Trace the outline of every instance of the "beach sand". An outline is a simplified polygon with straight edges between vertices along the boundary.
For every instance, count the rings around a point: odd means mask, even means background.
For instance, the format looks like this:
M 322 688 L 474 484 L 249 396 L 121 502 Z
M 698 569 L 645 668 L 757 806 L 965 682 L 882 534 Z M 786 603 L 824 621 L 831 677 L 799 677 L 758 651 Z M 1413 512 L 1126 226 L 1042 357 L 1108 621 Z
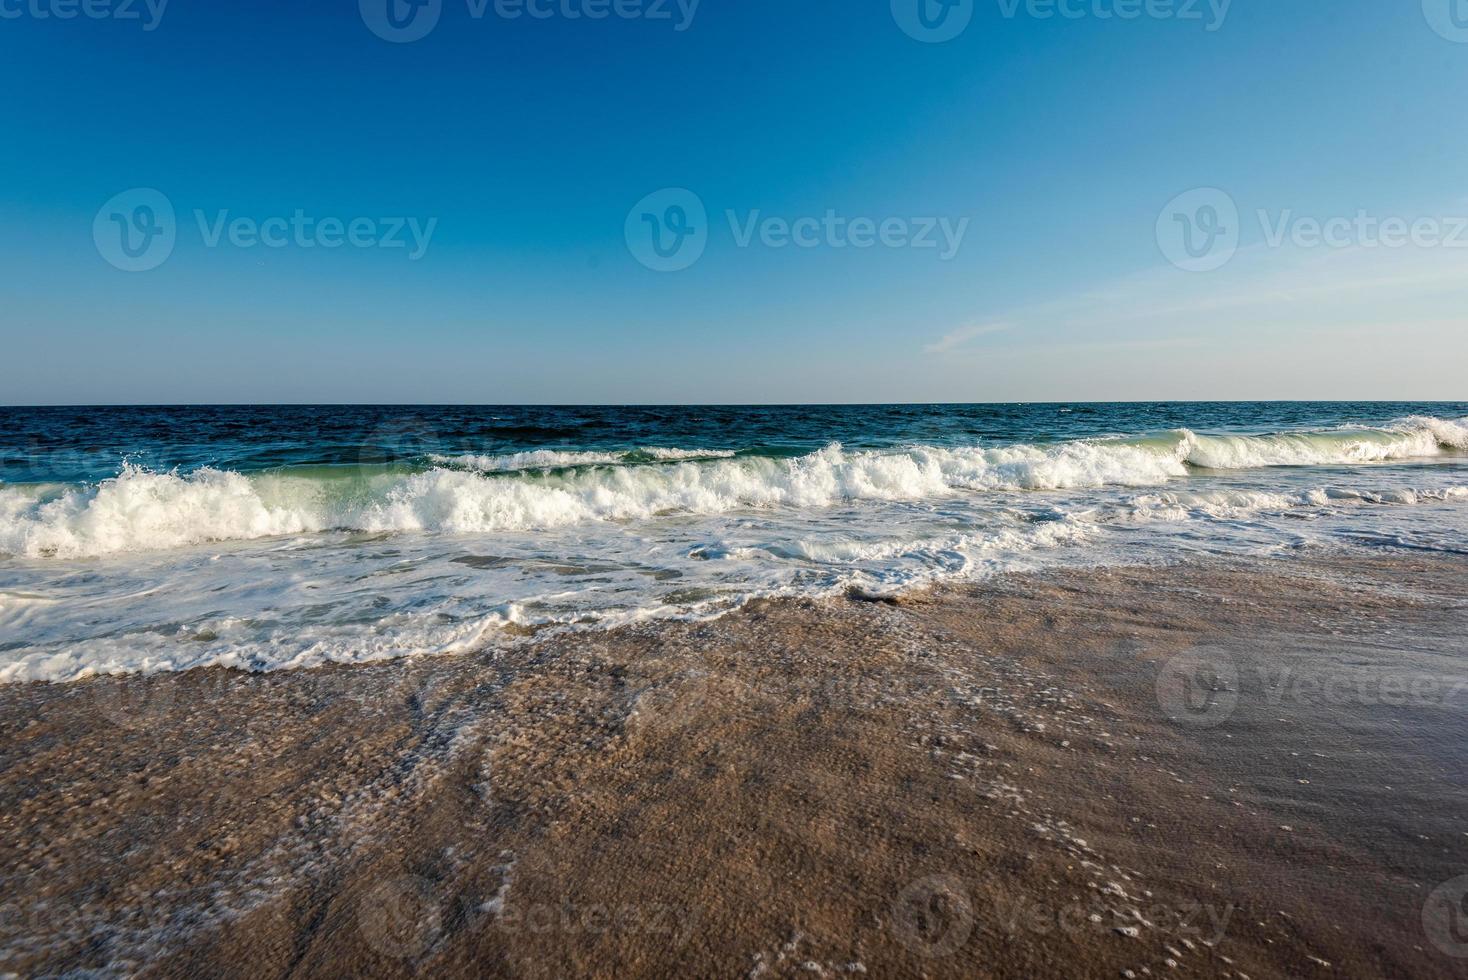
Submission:
M 911 594 L 896 601 L 761 601 L 713 623 L 655 623 L 606 633 L 544 638 L 496 652 L 254 676 L 217 670 L 0 689 L 0 970 L 27 976 L 89 970 L 162 976 L 885 977 L 1468 976 L 1468 823 L 1468 557 L 1388 552 L 1014 576 Z

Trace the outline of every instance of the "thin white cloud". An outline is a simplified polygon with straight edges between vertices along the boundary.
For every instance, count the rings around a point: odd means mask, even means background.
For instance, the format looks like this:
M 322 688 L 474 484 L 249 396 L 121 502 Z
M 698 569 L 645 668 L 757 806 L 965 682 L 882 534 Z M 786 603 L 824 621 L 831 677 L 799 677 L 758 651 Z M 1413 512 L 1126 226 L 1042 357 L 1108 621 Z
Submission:
M 1190 273 L 1168 266 L 1156 267 L 1060 298 L 1007 312 L 995 326 L 961 327 L 923 348 L 926 353 L 966 353 L 968 340 L 999 330 L 1015 331 L 1004 346 L 1021 341 L 1025 347 L 1114 345 L 1118 349 L 1175 338 L 1211 339 L 1267 349 L 1287 336 L 1334 324 L 1349 325 L 1358 331 L 1377 325 L 1383 330 L 1399 329 L 1413 322 L 1468 324 L 1468 316 L 1460 313 L 1464 284 L 1468 282 L 1468 248 L 1271 248 L 1260 245 L 1240 250 L 1229 265 L 1211 273 Z
M 1011 330 L 1014 324 L 1005 322 L 998 322 L 965 326 L 950 332 L 938 340 L 924 347 L 924 352 L 932 354 L 949 352 L 962 347 L 966 343 L 978 337 Z

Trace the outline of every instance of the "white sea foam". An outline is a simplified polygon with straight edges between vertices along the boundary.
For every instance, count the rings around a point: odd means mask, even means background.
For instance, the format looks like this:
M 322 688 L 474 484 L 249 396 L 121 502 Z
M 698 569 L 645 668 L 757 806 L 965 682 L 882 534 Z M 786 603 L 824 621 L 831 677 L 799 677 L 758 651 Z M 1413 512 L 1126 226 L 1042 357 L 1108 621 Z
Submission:
M 554 450 L 535 450 L 502 455 L 467 454 L 458 456 L 434 455 L 429 457 L 433 463 L 444 466 L 461 468 L 483 472 L 508 472 L 539 469 L 544 470 L 596 464 L 613 464 L 621 462 L 622 455 L 618 453 L 558 451 Z
M 435 464 L 484 472 L 509 472 L 533 470 L 552 470 L 595 465 L 616 465 L 631 462 L 653 461 L 664 462 L 734 457 L 735 453 L 729 450 L 705 450 L 662 447 L 647 447 L 625 452 L 538 450 L 499 455 L 468 454 L 459 456 L 435 455 L 429 457 Z
M 170 548 L 216 540 L 247 539 L 320 530 L 330 526 L 323 512 L 309 501 L 316 488 L 306 480 L 286 481 L 273 477 L 248 478 L 238 473 L 204 469 L 186 476 L 151 472 L 128 464 L 117 477 L 91 487 L 71 487 L 50 498 L 15 488 L 0 488 L 0 551 L 31 556 L 92 556 L 120 552 Z
M 1420 427 L 1385 430 L 1347 430 L 1259 435 L 1221 435 L 1199 436 L 1186 431 L 1186 462 L 1199 467 L 1229 470 L 1264 467 L 1345 464 L 1434 456 L 1439 455 L 1444 443 L 1433 429 L 1425 425 Z M 1444 436 L 1455 436 L 1448 428 L 1453 422 L 1440 424 Z
M 251 477 L 208 469 L 189 474 L 155 473 L 129 466 L 119 476 L 90 487 L 73 487 L 46 501 L 12 488 L 0 488 L 0 551 L 30 556 L 80 557 L 335 529 L 477 533 L 559 527 L 586 522 L 644 520 L 671 513 L 713 515 L 741 509 L 820 508 L 847 501 L 933 499 L 976 490 L 1055 489 L 1113 484 L 1152 485 L 1187 472 L 1177 456 L 1134 447 L 1071 443 L 1049 448 L 1018 446 L 986 450 L 921 447 L 902 452 L 847 453 L 835 445 L 797 459 L 752 458 L 686 462 L 654 467 L 622 466 L 569 471 L 534 480 L 494 477 L 473 471 L 440 468 L 408 475 L 377 475 L 358 485 L 278 474 Z
M 724 451 L 662 449 L 636 451 L 670 461 L 660 465 L 622 465 L 628 454 L 536 452 L 497 457 L 458 457 L 455 465 L 409 474 L 385 470 L 329 477 L 282 472 L 251 475 L 208 469 L 186 474 L 151 472 L 131 465 L 98 485 L 43 489 L 0 486 L 0 552 L 31 557 L 78 558 L 343 529 L 355 531 L 472 534 L 557 528 L 592 522 L 636 522 L 671 514 L 718 515 L 742 510 L 819 509 L 850 502 L 940 500 L 974 492 L 1161 486 L 1189 475 L 1190 466 L 1226 470 L 1273 466 L 1339 465 L 1438 455 L 1444 447 L 1468 447 L 1468 427 L 1461 421 L 1407 418 L 1389 428 L 1261 435 L 1198 435 L 1188 430 L 1146 440 L 1075 441 L 1049 445 L 950 448 L 918 446 L 898 451 L 846 452 L 839 444 L 793 459 L 734 457 Z
M 224 472 L 154 473 L 133 466 L 97 486 L 0 487 L 0 567 L 0 682 L 73 680 L 99 673 L 147 672 L 208 666 L 264 671 L 472 651 L 544 629 L 595 629 L 651 619 L 713 617 L 756 597 L 891 593 L 929 582 L 1051 567 L 1166 560 L 1197 552 L 1263 554 L 1321 543 L 1459 551 L 1468 534 L 1468 493 L 1461 459 L 1347 469 L 1361 436 L 1342 429 L 1305 447 L 1328 468 L 1201 470 L 1188 462 L 1200 441 L 1190 433 L 1036 446 L 848 452 L 836 445 L 793 460 L 749 456 L 647 465 L 598 464 L 531 472 L 438 468 L 414 473 L 395 466 L 325 468 L 244 475 Z M 1293 443 L 1268 436 L 1230 447 L 1235 459 L 1286 459 Z M 1373 436 L 1372 446 L 1429 428 L 1417 425 Z
M 556 565 L 537 578 L 535 560 L 489 568 L 444 591 L 454 553 L 415 553 L 410 562 L 355 562 L 343 552 L 327 550 L 314 567 L 291 551 L 229 556 L 224 563 L 151 564 L 126 570 L 105 592 L 105 600 L 130 612 L 147 611 L 150 621 L 95 632 L 98 596 L 59 604 L 48 623 L 20 620 L 20 610 L 0 607 L 0 628 L 30 628 L 49 637 L 25 649 L 0 653 L 0 683 L 79 680 L 94 676 L 185 670 L 212 666 L 254 671 L 313 668 L 332 663 L 367 663 L 407 656 L 450 655 L 516 641 L 528 631 L 585 631 L 656 619 L 710 619 L 759 597 L 839 595 L 855 587 L 865 594 L 885 594 L 973 572 L 986 563 L 1018 569 L 1028 555 L 1086 542 L 1098 529 L 1082 521 L 1061 520 L 982 532 L 860 540 L 841 538 L 799 540 L 787 549 L 712 542 L 681 558 L 707 570 L 700 577 L 681 570 L 670 593 L 649 589 L 640 571 L 598 567 L 595 591 L 603 605 L 591 604 L 592 595 L 569 586 Z M 320 590 L 326 583 L 348 607 L 358 582 L 374 580 L 358 596 L 366 605 L 329 622 L 321 619 Z M 380 590 L 390 587 L 399 597 L 437 587 L 431 603 L 407 602 L 404 611 L 379 610 Z M 222 605 L 267 603 L 270 615 L 217 614 Z M 136 593 L 131 586 L 161 574 L 171 575 L 170 588 Z M 526 588 L 535 599 L 488 602 L 485 597 Z M 280 581 L 273 562 L 297 571 L 295 581 Z M 664 556 L 662 570 L 676 572 L 677 556 Z M 624 544 L 614 536 L 599 545 L 608 551 Z M 80 633 L 86 642 L 55 637 Z
M 660 447 L 647 447 L 635 452 L 641 453 L 661 461 L 675 461 L 701 459 L 729 458 L 736 455 L 734 451 L 728 450 L 690 450 Z
M 1462 450 L 1468 450 L 1468 418 L 1453 420 L 1422 416 L 1413 416 L 1393 422 L 1392 429 L 1400 431 L 1412 432 L 1424 429 L 1431 433 L 1440 446 Z
M 1346 504 L 1379 505 L 1410 505 L 1468 500 L 1468 486 L 1436 488 L 1394 487 L 1372 490 L 1333 486 L 1307 488 L 1288 492 L 1280 491 L 1230 489 L 1166 492 L 1139 495 L 1121 504 L 1089 512 L 1093 520 L 1122 523 L 1145 523 L 1155 521 L 1183 521 L 1201 517 L 1223 520 L 1243 520 L 1262 514 Z

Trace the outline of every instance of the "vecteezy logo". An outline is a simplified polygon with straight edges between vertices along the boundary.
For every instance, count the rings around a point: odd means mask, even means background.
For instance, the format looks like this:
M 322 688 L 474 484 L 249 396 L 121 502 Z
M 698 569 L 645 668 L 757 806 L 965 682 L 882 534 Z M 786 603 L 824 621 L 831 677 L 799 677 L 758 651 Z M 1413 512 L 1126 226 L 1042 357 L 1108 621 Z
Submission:
M 1156 683 L 1156 692 L 1159 704 L 1168 718 L 1177 724 L 1200 729 L 1214 728 L 1228 720 L 1237 708 L 1239 697 L 1239 673 L 1231 657 L 1219 651 L 1190 650 L 1167 661 L 1160 670 Z
M 358 922 L 362 936 L 371 948 L 387 957 L 416 960 L 436 942 L 441 932 L 442 922 L 439 904 L 431 883 L 422 877 L 408 875 L 382 882 L 361 900 L 358 910 Z
M 974 0 L 891 0 L 892 15 L 900 28 L 914 39 L 927 43 L 941 43 L 954 39 L 966 30 L 972 18 L 974 10 Z
M 149 188 L 135 188 L 116 195 L 107 201 L 97 213 L 93 225 L 93 239 L 99 254 L 114 267 L 129 272 L 149 271 L 162 264 L 170 255 L 176 242 L 177 228 L 174 210 L 168 198 L 159 191 Z
M 359 11 L 365 25 L 380 38 L 393 43 L 407 43 L 422 39 L 436 27 L 442 12 L 442 0 L 359 0 Z
M 1468 875 L 1463 875 L 1446 882 L 1432 892 L 1423 907 L 1422 918 L 1424 929 L 1432 943 L 1446 955 L 1457 958 L 1468 958 Z
M 371 433 L 359 451 L 358 462 L 368 476 L 379 475 L 385 465 L 406 462 L 421 465 L 435 460 L 451 449 L 444 445 L 432 423 L 427 419 L 417 415 L 393 415 L 388 416 Z
M 1156 222 L 1156 239 L 1163 254 L 1170 263 L 1185 271 L 1206 272 L 1220 268 L 1229 262 L 1238 250 L 1240 235 L 1240 220 L 1237 205 L 1227 193 L 1215 188 L 1200 188 L 1179 195 L 1164 207 Z
M 1436 33 L 1448 40 L 1458 43 L 1468 43 L 1468 0 L 1422 0 L 1423 12 L 1429 24 Z
M 122 728 L 149 729 L 161 723 L 175 701 L 173 686 L 162 682 L 168 678 L 150 678 L 143 675 L 127 675 L 115 677 L 96 677 L 86 681 L 83 690 L 91 696 L 92 706 L 103 719 Z
M 912 882 L 899 894 L 892 906 L 891 929 L 896 939 L 911 951 L 927 957 L 938 957 L 952 954 L 967 942 L 974 925 L 973 909 L 962 881 L 950 875 L 936 875 Z
M 707 246 L 709 235 L 709 223 L 705 206 L 697 195 L 685 189 L 669 187 L 644 197 L 629 213 L 625 225 L 625 239 L 630 252 L 637 261 L 653 271 L 670 272 L 683 270 L 697 262 Z

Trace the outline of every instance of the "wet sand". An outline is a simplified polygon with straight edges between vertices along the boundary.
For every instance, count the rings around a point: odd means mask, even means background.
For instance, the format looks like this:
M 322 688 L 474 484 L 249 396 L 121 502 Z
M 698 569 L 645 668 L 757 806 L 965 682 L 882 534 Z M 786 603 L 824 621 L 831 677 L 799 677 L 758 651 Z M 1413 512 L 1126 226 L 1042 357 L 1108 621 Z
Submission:
M 221 671 L 0 688 L 0 971 L 26 976 L 84 971 L 155 976 L 885 977 L 1468 976 L 1468 557 L 1387 553 L 1013 577 L 913 594 L 898 601 L 760 602 L 714 623 L 650 625 L 472 655 L 254 676 Z

